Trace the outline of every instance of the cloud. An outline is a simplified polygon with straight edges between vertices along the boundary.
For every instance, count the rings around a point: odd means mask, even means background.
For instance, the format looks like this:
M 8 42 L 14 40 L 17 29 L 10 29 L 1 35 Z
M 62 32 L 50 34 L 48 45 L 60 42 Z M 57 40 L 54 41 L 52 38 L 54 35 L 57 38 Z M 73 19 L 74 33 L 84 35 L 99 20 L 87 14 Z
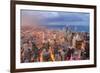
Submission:
M 25 19 L 25 18 L 27 19 L 22 21 L 25 23 L 25 21 L 27 21 L 31 22 L 31 24 L 35 22 L 38 22 L 42 24 L 51 25 L 63 25 L 67 24 L 76 25 L 81 25 L 79 24 L 84 25 L 89 25 L 89 15 L 90 17 L 89 13 L 84 13 L 80 12 L 82 13 L 76 12 L 62 12 L 58 11 L 60 12 L 48 11 L 41 11 L 27 10 L 22 10 L 22 16 L 23 18 L 21 19 Z

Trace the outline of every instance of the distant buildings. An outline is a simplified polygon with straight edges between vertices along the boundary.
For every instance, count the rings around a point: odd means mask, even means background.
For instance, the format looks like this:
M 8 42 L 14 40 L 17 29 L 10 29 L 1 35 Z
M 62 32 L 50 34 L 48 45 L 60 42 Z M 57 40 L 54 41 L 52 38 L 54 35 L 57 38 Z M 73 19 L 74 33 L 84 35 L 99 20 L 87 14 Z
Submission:
M 72 30 L 67 27 L 67 26 L 62 30 L 50 30 L 43 27 L 34 27 L 36 26 L 32 27 L 25 27 L 25 29 L 23 25 L 23 28 L 21 30 L 21 48 L 25 50 L 30 49 L 32 50 L 32 45 L 36 45 L 34 46 L 38 49 L 40 49 L 44 47 L 50 49 L 48 48 L 52 48 L 53 51 L 55 46 L 56 47 L 58 52 L 60 49 L 60 51 L 62 54 L 64 60 L 64 53 L 68 53 L 65 51 L 72 49 L 76 50 L 74 51 L 78 53 L 78 56 L 80 59 L 81 55 L 80 53 L 85 49 L 87 49 L 88 53 L 89 53 L 89 37 L 89 33 L 81 32 L 76 32 L 70 31 Z M 52 50 L 52 56 L 54 60 L 54 53 Z M 76 54 L 76 53 L 72 54 L 75 55 L 72 57 L 77 57 L 75 56 Z M 88 54 L 87 53 L 87 57 L 89 57 L 89 54 Z M 58 58 L 60 55 L 57 55 Z M 68 49 L 69 48 L 71 49 Z

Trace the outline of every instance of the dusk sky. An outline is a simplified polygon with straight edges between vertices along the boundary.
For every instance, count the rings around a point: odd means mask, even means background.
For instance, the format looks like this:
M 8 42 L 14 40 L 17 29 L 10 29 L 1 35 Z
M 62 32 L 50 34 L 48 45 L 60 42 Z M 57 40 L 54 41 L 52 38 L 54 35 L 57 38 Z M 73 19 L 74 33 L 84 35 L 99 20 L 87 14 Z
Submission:
M 28 10 L 21 10 L 22 25 L 28 25 L 29 24 L 34 25 L 36 22 L 38 26 L 38 24 L 41 25 L 83 25 L 81 26 L 85 25 L 83 26 L 89 26 L 89 23 L 90 17 L 89 13 L 84 13 L 80 12 L 82 13 L 76 12 L 65 12 L 57 11 L 59 12 L 53 11 L 42 11 Z

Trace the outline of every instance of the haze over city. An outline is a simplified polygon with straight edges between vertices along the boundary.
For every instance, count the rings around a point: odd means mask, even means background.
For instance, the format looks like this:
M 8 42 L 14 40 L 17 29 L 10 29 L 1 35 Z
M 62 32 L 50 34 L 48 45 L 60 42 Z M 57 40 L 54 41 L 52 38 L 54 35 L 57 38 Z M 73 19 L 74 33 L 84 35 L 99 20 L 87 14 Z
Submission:
M 65 12 L 57 11 L 59 12 L 53 11 L 44 11 L 26 10 L 21 10 L 21 63 L 34 62 L 39 62 L 56 61 L 62 61 L 79 60 L 86 60 L 90 58 L 89 55 L 89 24 L 90 17 L 89 13 L 69 12 Z

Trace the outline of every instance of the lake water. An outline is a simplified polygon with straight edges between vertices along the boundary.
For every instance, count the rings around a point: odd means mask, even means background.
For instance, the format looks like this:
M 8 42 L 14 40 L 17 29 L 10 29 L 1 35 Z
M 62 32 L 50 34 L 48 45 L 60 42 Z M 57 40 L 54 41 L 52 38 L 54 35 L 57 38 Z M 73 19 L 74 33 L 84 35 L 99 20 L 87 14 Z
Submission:
M 46 28 L 50 29 L 54 29 L 54 30 L 58 29 L 62 30 L 67 28 L 73 31 L 80 32 L 89 32 L 89 26 L 85 26 L 81 25 L 83 26 L 79 25 L 71 25 L 66 27 L 66 25 L 45 25 Z

